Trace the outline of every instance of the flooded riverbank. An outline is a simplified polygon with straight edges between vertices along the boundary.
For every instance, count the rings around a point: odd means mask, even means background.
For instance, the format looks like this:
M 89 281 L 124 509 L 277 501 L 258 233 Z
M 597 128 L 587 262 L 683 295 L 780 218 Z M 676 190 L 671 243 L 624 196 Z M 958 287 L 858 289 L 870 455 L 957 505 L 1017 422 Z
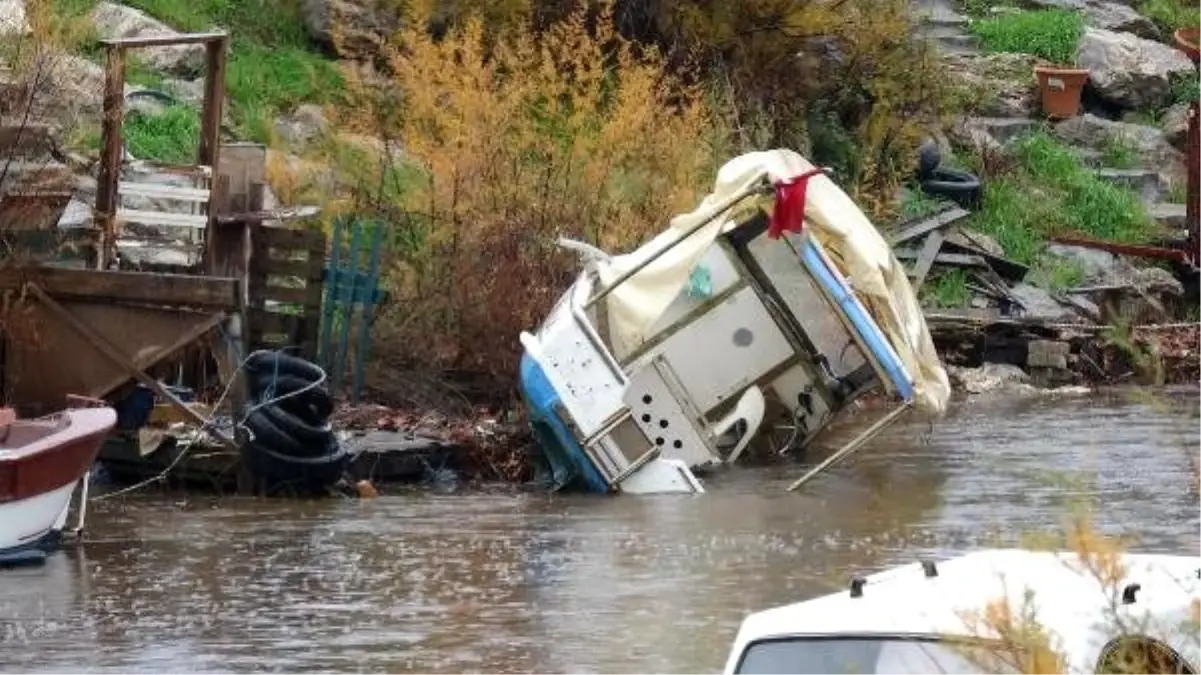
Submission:
M 0 571 L 0 662 L 7 671 L 137 671 L 606 672 L 718 672 L 738 623 L 748 611 L 841 588 L 851 574 L 930 554 L 1011 543 L 1058 526 L 1075 498 L 1089 498 L 1103 530 L 1139 536 L 1138 550 L 1197 555 L 1199 525 L 1195 479 L 1198 444 L 1198 398 L 1195 392 L 1148 400 L 1131 395 L 962 401 L 934 428 L 914 424 L 893 429 L 861 455 L 792 495 L 783 490 L 805 467 L 730 470 L 706 479 L 707 494 L 694 497 L 557 497 L 500 490 L 458 495 L 415 491 L 368 501 L 307 502 L 148 496 L 97 503 L 89 518 L 89 543 L 37 569 Z

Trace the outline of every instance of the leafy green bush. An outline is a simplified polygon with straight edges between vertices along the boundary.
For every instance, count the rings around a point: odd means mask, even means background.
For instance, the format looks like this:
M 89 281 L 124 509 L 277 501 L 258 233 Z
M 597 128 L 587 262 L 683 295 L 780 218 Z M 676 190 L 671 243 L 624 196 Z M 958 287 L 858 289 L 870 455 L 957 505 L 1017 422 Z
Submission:
M 1077 46 L 1084 29 L 1083 20 L 1077 12 L 1066 10 L 1044 10 L 1015 12 L 972 22 L 970 28 L 980 39 L 982 46 L 990 52 L 1011 52 L 1031 54 L 1056 64 L 1065 65 L 1075 64 Z

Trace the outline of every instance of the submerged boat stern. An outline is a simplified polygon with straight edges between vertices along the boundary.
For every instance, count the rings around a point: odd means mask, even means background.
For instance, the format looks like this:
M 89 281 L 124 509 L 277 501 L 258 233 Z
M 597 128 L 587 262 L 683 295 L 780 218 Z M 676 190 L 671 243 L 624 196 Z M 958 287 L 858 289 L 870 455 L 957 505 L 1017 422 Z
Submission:
M 522 355 L 520 370 L 520 392 L 527 409 L 531 429 L 552 489 L 556 491 L 571 486 L 578 486 L 590 492 L 609 492 L 608 483 L 589 459 L 561 416 L 562 402 L 558 393 L 552 385 L 541 365 L 528 352 Z

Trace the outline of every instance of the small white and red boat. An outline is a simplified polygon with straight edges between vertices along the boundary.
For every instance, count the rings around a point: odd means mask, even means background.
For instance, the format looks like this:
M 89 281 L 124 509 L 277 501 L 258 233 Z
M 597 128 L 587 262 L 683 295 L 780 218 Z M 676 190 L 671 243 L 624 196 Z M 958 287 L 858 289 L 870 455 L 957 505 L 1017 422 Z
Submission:
M 0 565 L 7 563 L 34 562 L 43 558 L 57 543 L 64 528 L 73 494 L 90 471 L 105 437 L 116 424 L 116 412 L 110 407 L 71 408 L 47 417 L 25 420 L 19 419 L 8 409 L 0 409 Z

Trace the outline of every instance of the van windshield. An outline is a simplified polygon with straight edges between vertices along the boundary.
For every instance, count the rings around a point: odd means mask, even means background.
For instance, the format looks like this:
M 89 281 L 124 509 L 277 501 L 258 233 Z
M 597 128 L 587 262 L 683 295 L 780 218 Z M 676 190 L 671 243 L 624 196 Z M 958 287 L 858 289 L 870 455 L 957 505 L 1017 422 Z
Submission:
M 751 643 L 744 652 L 735 672 L 742 674 L 802 674 L 815 673 L 838 674 L 906 673 L 1017 673 L 1017 669 L 998 658 L 998 654 L 981 644 L 952 643 L 930 639 L 918 639 L 895 636 L 846 638 L 814 637 L 779 638 Z

